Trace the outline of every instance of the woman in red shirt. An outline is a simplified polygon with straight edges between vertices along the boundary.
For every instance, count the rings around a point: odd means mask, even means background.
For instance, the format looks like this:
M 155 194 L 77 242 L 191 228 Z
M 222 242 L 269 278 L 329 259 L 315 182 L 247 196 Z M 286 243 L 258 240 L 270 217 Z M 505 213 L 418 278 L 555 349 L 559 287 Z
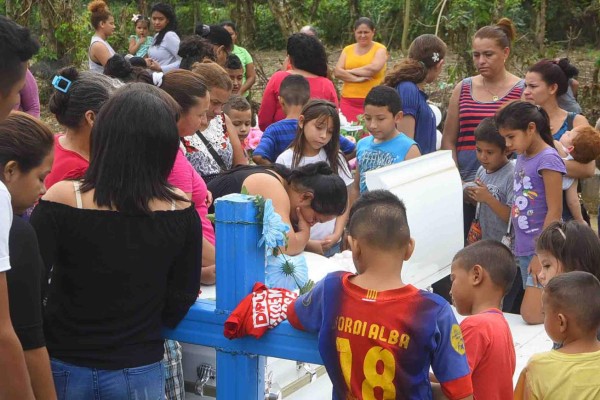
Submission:
M 61 180 L 81 178 L 89 166 L 90 140 L 92 127 L 96 116 L 99 110 L 116 88 L 122 86 L 121 82 L 101 74 L 88 71 L 79 72 L 73 67 L 67 67 L 58 72 L 58 80 L 49 102 L 50 111 L 54 114 L 56 119 L 65 129 L 64 133 L 56 134 L 55 139 L 55 156 L 52 170 L 45 180 L 45 184 L 48 189 Z
M 291 67 L 290 71 L 279 71 L 272 75 L 265 89 L 258 115 L 260 129 L 264 131 L 271 124 L 285 118 L 285 114 L 279 102 L 279 89 L 282 81 L 290 74 L 298 74 L 304 76 L 309 82 L 311 99 L 323 99 L 331 102 L 338 106 L 338 95 L 332 82 L 328 77 L 327 55 L 323 45 L 314 36 L 298 33 L 290 36 L 287 42 L 287 51 Z

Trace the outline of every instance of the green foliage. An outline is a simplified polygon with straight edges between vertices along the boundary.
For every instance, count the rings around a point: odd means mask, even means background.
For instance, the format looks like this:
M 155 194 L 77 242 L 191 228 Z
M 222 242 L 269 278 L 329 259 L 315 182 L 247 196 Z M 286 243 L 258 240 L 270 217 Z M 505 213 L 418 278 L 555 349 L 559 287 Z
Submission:
M 258 50 L 271 49 L 285 49 L 287 40 L 283 35 L 280 26 L 278 25 L 267 4 L 260 4 L 256 6 L 255 13 L 257 31 L 254 40 L 254 48 Z
M 223 3 L 219 4 L 212 4 L 208 2 L 194 1 L 182 3 L 176 6 L 176 12 L 178 20 L 178 29 L 180 36 L 190 35 L 194 33 L 196 23 L 217 24 L 229 19 L 230 11 Z
M 342 45 L 347 44 L 352 34 L 350 27 L 352 23 L 350 15 L 350 11 L 346 0 L 323 0 L 317 14 L 316 21 L 309 21 L 319 29 L 320 36 L 323 41 L 331 45 Z M 337 18 L 330 18 L 333 14 Z M 323 23 L 320 21 L 327 21 L 327 23 Z

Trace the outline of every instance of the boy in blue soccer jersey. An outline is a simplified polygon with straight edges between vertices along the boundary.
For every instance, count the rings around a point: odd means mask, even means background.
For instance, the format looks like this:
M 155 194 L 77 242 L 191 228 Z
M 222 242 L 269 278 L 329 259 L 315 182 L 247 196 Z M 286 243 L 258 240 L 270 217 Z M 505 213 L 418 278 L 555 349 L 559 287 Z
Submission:
M 403 283 L 401 277 L 402 263 L 409 259 L 414 249 L 414 241 L 410 236 L 404 204 L 391 192 L 378 190 L 363 194 L 352 207 L 348 227 L 348 239 L 358 274 L 339 272 L 329 274 L 308 293 L 300 297 L 288 307 L 288 320 L 295 328 L 318 333 L 320 354 L 333 384 L 333 399 L 429 399 L 442 394 L 450 399 L 472 399 L 472 384 L 461 331 L 449 304 L 441 297 Z M 430 365 L 441 384 L 433 390 L 429 380 Z

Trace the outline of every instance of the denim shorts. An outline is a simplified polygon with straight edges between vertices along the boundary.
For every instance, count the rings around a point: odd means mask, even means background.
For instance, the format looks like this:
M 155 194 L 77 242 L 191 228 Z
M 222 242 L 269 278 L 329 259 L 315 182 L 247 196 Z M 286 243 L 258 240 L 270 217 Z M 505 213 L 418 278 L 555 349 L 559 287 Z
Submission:
M 325 251 L 323 255 L 328 258 L 329 258 L 338 253 L 340 253 L 341 249 L 341 241 L 338 241 L 336 244 L 332 245 L 329 249 Z
M 537 287 L 534 283 L 532 275 L 528 273 L 528 268 L 530 263 L 534 256 L 533 254 L 528 256 L 516 256 L 517 262 L 520 269 L 521 275 L 523 282 L 523 288 L 525 289 L 528 287 L 534 287 L 543 288 L 538 282 Z
M 163 400 L 165 396 L 165 383 L 164 368 L 162 360 L 155 363 L 143 366 L 118 370 L 106 370 L 76 366 L 51 358 L 51 367 L 58 400 L 75 399 L 98 400 Z

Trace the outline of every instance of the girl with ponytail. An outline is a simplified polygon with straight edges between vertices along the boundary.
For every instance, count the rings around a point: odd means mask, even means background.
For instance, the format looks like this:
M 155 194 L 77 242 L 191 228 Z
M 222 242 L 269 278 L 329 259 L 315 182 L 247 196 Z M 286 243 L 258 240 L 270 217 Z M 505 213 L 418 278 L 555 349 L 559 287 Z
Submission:
M 107 5 L 103 0 L 94 0 L 87 6 L 90 13 L 90 21 L 95 33 L 91 40 L 90 46 L 88 52 L 88 65 L 90 70 L 99 73 L 103 73 L 103 67 L 111 56 L 115 55 L 115 51 L 107 41 L 107 38 L 113 34 L 115 27 L 114 18 Z
M 419 146 L 422 155 L 436 151 L 436 123 L 435 116 L 427 103 L 428 96 L 423 91 L 425 85 L 434 82 L 439 76 L 443 67 L 447 48 L 445 43 L 435 35 L 426 34 L 418 37 L 413 41 L 409 49 L 408 57 L 396 64 L 384 79 L 384 84 L 397 90 L 402 100 L 403 119 L 397 124 L 398 130 L 415 140 Z
M 542 288 L 537 279 L 542 267 L 535 250 L 536 240 L 544 228 L 556 221 L 560 221 L 562 212 L 562 177 L 566 172 L 565 164 L 554 147 L 548 115 L 543 108 L 524 101 L 516 101 L 499 110 L 496 116 L 496 122 L 500 135 L 505 138 L 507 150 L 518 154 L 514 175 L 514 201 L 511 213 L 515 234 L 514 250 L 523 281 L 525 292 L 521 308 L 521 316 L 528 324 L 538 324 L 543 322 L 541 303 Z

